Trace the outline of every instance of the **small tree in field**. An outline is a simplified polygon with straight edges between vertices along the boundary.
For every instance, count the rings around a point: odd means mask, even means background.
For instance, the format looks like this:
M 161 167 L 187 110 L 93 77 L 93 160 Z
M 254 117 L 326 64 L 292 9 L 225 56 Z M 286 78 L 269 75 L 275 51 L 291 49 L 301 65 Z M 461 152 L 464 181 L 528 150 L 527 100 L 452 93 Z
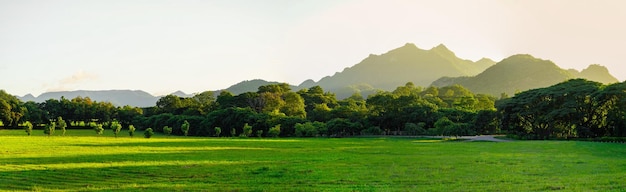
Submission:
M 134 135 L 134 133 L 136 129 L 133 125 L 129 125 L 128 130 L 129 128 L 128 132 L 130 137 L 132 138 Z
M 257 133 L 257 137 L 261 138 L 263 133 L 263 130 L 257 130 L 256 135 Z
M 62 135 L 65 136 L 66 130 L 67 125 L 65 119 L 64 121 L 60 115 L 57 119 L 57 127 L 61 129 L 62 131 Z
M 55 130 L 55 126 L 56 126 L 54 122 L 51 122 L 51 123 L 45 126 L 44 129 L 44 134 L 45 134 L 49 136 L 53 135 Z
M 163 129 L 163 133 L 168 136 L 170 136 L 173 130 L 172 128 L 168 126 L 164 126 Z
M 147 128 L 144 132 L 144 137 L 147 138 L 151 138 L 154 134 L 153 129 L 151 128 Z
M 280 125 L 280 124 L 273 127 L 268 130 L 267 136 L 272 137 L 278 137 L 280 133 Z
M 216 136 L 219 137 L 220 137 L 221 131 L 222 131 L 220 127 L 216 127 L 214 128 Z
M 32 134 L 33 126 L 28 120 L 25 124 L 25 125 L 24 129 L 28 136 L 31 136 Z
M 186 119 L 183 124 L 181 126 L 181 131 L 183 132 L 184 136 L 187 136 L 190 128 L 190 125 L 188 121 Z
M 247 137 L 251 135 L 252 135 L 252 126 L 251 126 L 247 123 L 246 122 L 243 128 L 243 132 L 240 135 L 240 137 Z
M 104 133 L 104 129 L 102 124 L 97 124 L 93 123 L 92 125 L 91 123 L 91 126 L 95 132 L 99 135 L 102 135 Z
M 237 129 L 233 128 L 231 130 L 231 137 L 235 137 L 236 135 L 236 130 Z
M 113 122 L 110 126 L 115 136 L 116 138 L 121 130 L 122 126 L 122 125 L 116 122 Z

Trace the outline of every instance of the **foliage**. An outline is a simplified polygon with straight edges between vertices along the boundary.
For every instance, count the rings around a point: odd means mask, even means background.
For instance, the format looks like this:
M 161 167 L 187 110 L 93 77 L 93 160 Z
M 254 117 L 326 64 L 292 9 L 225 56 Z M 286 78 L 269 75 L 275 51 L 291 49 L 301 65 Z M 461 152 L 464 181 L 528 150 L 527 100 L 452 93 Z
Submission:
M 111 127 L 113 134 L 114 132 L 115 137 L 117 137 L 120 132 L 122 128 L 122 125 L 117 122 L 113 122 L 112 124 L 111 122 L 110 129 Z
M 135 125 L 129 125 L 128 128 L 128 132 L 130 137 L 133 137 L 136 130 L 137 129 L 133 126 Z
M 102 135 L 104 133 L 104 129 L 102 124 L 98 124 L 95 123 L 91 124 L 91 126 L 95 132 L 99 135 Z
M 151 138 L 154 134 L 154 132 L 152 128 L 147 128 L 144 132 L 144 137 L 147 138 Z
M 56 128 L 55 122 L 51 122 L 45 126 L 44 129 L 44 134 L 48 135 L 49 136 L 53 135 L 55 131 L 55 126 Z
M 66 130 L 67 125 L 65 120 L 60 116 L 57 119 L 56 124 L 57 122 L 57 127 L 61 129 L 62 131 L 62 135 L 65 136 Z
M 220 137 L 221 132 L 221 128 L 220 127 L 216 127 L 214 128 L 215 134 L 216 137 Z
M 252 135 L 252 126 L 248 125 L 248 123 L 247 123 L 243 126 L 243 130 L 241 134 L 240 133 L 240 137 L 248 137 Z
M 28 136 L 31 136 L 32 135 L 33 125 L 32 126 L 31 122 L 26 122 L 24 125 L 24 129 Z
M 190 128 L 190 125 L 188 121 L 186 119 L 182 125 L 181 124 L 181 129 L 183 133 L 184 136 L 187 136 Z
M 170 136 L 172 133 L 173 128 L 172 130 L 172 128 L 168 126 L 164 126 L 162 130 L 163 130 L 163 132 L 166 136 Z
M 274 127 L 270 128 L 267 134 L 268 137 L 278 137 L 280 135 L 281 131 L 280 124 L 276 125 Z

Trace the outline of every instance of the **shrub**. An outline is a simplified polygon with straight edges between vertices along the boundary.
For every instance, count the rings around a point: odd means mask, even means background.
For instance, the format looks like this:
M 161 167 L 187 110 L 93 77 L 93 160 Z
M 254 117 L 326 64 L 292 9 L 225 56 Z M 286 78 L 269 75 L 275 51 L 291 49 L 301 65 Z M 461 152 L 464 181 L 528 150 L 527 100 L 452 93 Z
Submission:
M 101 124 L 91 124 L 91 126 L 98 135 L 102 135 L 104 131 L 103 125 Z
M 421 122 L 417 124 L 413 123 L 405 123 L 405 125 L 404 129 L 406 134 L 409 135 L 422 135 L 426 133 L 426 131 L 423 127 L 425 126 L 425 123 Z
M 183 124 L 181 126 L 181 131 L 182 131 L 184 136 L 187 136 L 190 128 L 190 125 L 188 121 L 186 119 Z
M 257 130 L 256 134 L 257 136 L 257 137 L 261 138 L 263 133 L 263 130 Z
M 151 138 L 154 134 L 153 129 L 151 128 L 147 128 L 144 132 L 144 137 L 147 138 Z
M 27 121 L 25 124 L 25 125 L 24 129 L 28 136 L 32 135 L 33 125 L 29 122 Z
M 172 128 L 168 126 L 164 126 L 163 129 L 163 133 L 168 136 L 170 136 L 173 130 Z
M 61 116 L 60 115 L 57 119 L 57 127 L 59 127 L 62 131 L 62 135 L 64 136 L 66 132 L 66 128 L 67 126 L 66 121 L 63 120 Z
M 295 126 L 295 133 L 297 137 L 313 137 L 317 136 L 318 132 L 317 128 L 310 122 L 307 122 L 303 124 L 301 123 L 296 123 Z
M 134 135 L 134 133 L 136 129 L 134 126 L 135 125 L 129 125 L 128 130 L 129 128 L 128 132 L 130 137 L 133 137 Z
M 222 131 L 220 127 L 215 127 L 214 129 L 216 137 L 220 137 L 221 131 Z
M 362 134 L 365 135 L 382 135 L 383 131 L 379 128 L 381 127 L 375 126 L 371 126 L 373 127 L 370 127 L 361 131 Z
M 272 137 L 277 137 L 279 136 L 281 131 L 280 126 L 280 124 L 279 124 L 275 126 L 271 128 L 270 128 L 267 134 L 267 136 Z
M 233 128 L 231 130 L 231 137 L 235 137 L 236 135 L 236 130 L 237 129 Z
M 115 136 L 116 138 L 117 136 L 121 130 L 122 126 L 122 125 L 116 122 L 115 122 L 110 125 L 110 126 Z
M 51 123 L 45 126 L 44 129 L 44 134 L 45 134 L 49 136 L 53 135 L 55 130 L 55 124 L 56 123 L 52 122 Z
M 245 137 L 243 138 L 250 136 L 252 133 L 252 126 L 251 126 L 247 123 L 245 123 L 243 127 L 243 131 L 240 135 L 240 137 Z

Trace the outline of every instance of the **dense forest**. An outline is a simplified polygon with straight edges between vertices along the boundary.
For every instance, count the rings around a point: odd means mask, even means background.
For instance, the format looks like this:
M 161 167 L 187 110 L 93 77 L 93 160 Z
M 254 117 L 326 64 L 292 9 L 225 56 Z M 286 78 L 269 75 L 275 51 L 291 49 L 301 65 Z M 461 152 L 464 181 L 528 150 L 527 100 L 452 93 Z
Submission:
M 114 130 L 119 124 L 124 130 L 131 126 L 144 130 L 150 128 L 155 131 L 169 134 L 198 136 L 281 137 L 341 137 L 361 135 L 437 135 L 452 136 L 486 134 L 509 134 L 517 138 L 528 139 L 626 137 L 626 82 L 607 85 L 582 79 L 573 79 L 548 87 L 519 92 L 512 97 L 503 94 L 498 98 L 483 94 L 475 94 L 460 85 L 422 88 L 410 82 L 391 91 L 380 91 L 364 99 L 358 94 L 338 101 L 335 95 L 316 86 L 294 92 L 288 84 L 261 85 L 256 92 L 246 92 L 237 95 L 224 91 L 214 96 L 213 92 L 208 91 L 189 97 L 170 95 L 160 98 L 153 107 L 141 108 L 127 106 L 117 107 L 108 102 L 97 102 L 85 97 L 50 99 L 40 103 L 22 101 L 0 89 L 0 120 L 5 128 L 19 128 L 31 124 L 37 127 L 47 127 L 51 124 L 67 124 L 69 129 L 100 127 Z

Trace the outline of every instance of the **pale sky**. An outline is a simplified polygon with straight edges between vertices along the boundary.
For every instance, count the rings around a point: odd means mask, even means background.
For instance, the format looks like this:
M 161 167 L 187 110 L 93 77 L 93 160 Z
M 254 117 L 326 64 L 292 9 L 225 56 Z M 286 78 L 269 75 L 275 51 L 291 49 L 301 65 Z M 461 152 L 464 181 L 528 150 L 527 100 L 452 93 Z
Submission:
M 234 0 L 212 1 L 188 0 L 0 0 L 0 89 L 19 96 L 31 93 L 36 96 L 46 91 L 127 89 L 143 90 L 156 95 L 167 94 L 179 90 L 190 93 L 221 89 L 244 80 L 257 79 L 285 82 L 296 85 L 307 79 L 319 80 L 360 62 L 370 54 L 381 54 L 411 42 L 423 49 L 428 49 L 443 43 L 461 58 L 475 60 L 485 57 L 498 61 L 513 54 L 526 53 L 541 58 L 551 60 L 563 68 L 581 70 L 591 64 L 600 64 L 608 67 L 611 73 L 621 81 L 626 80 L 626 1 L 620 0 L 410 0 Z

